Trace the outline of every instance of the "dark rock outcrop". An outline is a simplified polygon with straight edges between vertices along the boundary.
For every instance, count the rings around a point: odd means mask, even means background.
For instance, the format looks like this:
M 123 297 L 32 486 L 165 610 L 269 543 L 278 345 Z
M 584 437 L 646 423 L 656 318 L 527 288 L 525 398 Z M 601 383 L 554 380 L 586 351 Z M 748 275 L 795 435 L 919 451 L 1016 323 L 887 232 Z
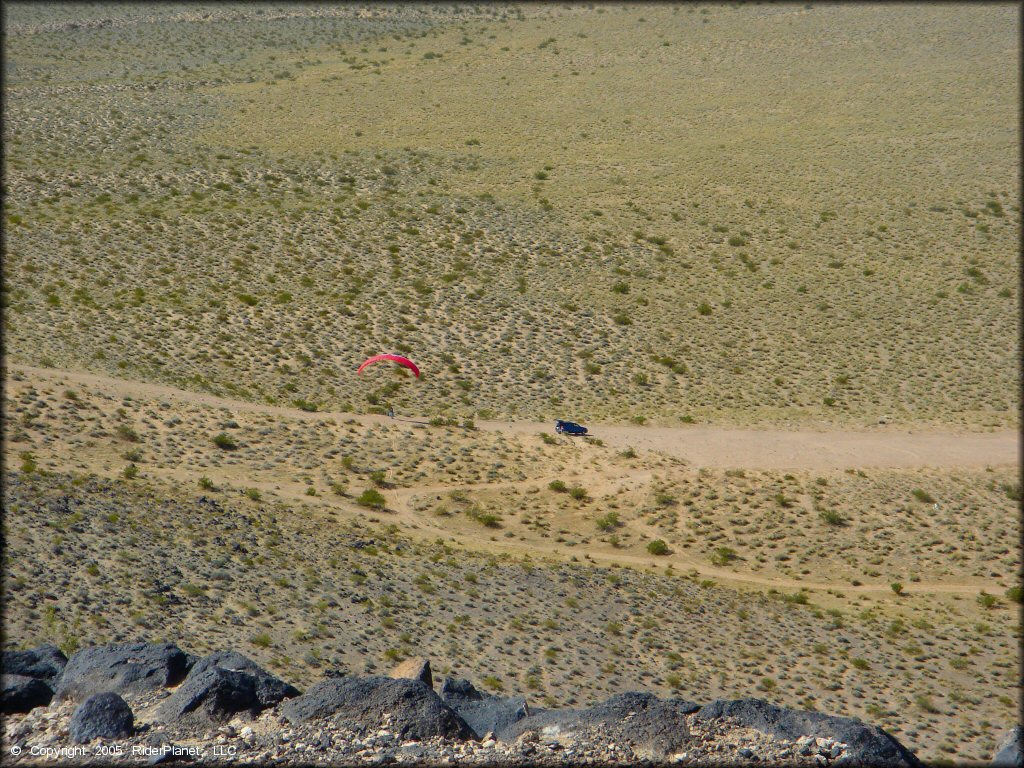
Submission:
M 275 705 L 285 699 L 297 696 L 301 693 L 298 689 L 267 672 L 246 656 L 233 651 L 217 651 L 197 661 L 191 669 L 185 683 L 190 678 L 212 668 L 244 673 L 253 677 L 257 701 L 260 709 Z
M 530 714 L 525 698 L 499 697 L 479 692 L 468 680 L 447 678 L 442 685 L 441 699 L 459 715 L 473 730 L 480 739 L 488 733 L 496 734 L 507 729 Z
M 96 693 L 111 692 L 140 692 L 175 685 L 183 679 L 194 662 L 194 657 L 189 656 L 172 644 L 154 644 L 139 642 L 91 647 L 75 653 L 67 663 L 55 689 L 55 698 L 59 701 L 67 699 L 84 699 Z
M 23 676 L 42 680 L 52 688 L 53 684 L 63 671 L 67 663 L 67 656 L 55 646 L 47 644 L 34 649 L 22 651 L 4 651 L 0 664 L 3 674 Z
M 1000 743 L 992 763 L 993 768 L 1012 768 L 1024 765 L 1022 758 L 1021 744 L 1022 738 L 1022 730 L 1021 726 L 1017 726 L 1012 729 Z
M 134 716 L 128 704 L 118 695 L 111 691 L 90 696 L 75 709 L 68 726 L 71 739 L 74 743 L 86 743 L 98 738 L 123 738 L 131 735 L 134 730 Z
M 26 713 L 39 706 L 47 706 L 53 698 L 53 692 L 49 685 L 41 679 L 17 674 L 3 674 L 0 678 L 0 684 L 2 688 L 0 695 L 0 710 L 3 714 Z
M 196 674 L 190 674 L 178 689 L 159 706 L 157 718 L 164 722 L 187 722 L 191 724 L 224 722 L 238 713 L 255 714 L 260 708 L 257 696 L 255 678 L 250 674 L 210 666 Z
M 830 738 L 847 745 L 848 757 L 844 762 L 851 765 L 892 766 L 921 766 L 916 757 L 893 737 L 881 729 L 852 718 L 831 716 L 815 712 L 789 709 L 773 705 L 763 700 L 750 698 L 730 701 L 716 700 L 701 708 L 697 714 L 700 718 L 714 720 L 728 717 L 743 726 L 752 728 L 780 739 L 795 740 L 803 736 L 818 738 Z
M 610 741 L 629 744 L 634 751 L 654 759 L 661 759 L 684 749 L 690 738 L 685 716 L 698 710 L 700 706 L 693 702 L 680 699 L 663 700 L 650 693 L 631 692 L 616 695 L 601 703 L 586 709 L 549 710 L 521 719 L 497 734 L 503 741 L 512 741 L 528 731 L 537 731 L 541 739 L 560 740 L 591 729 L 598 729 L 602 735 Z
M 390 730 L 399 738 L 420 740 L 438 736 L 459 739 L 471 739 L 476 736 L 466 722 L 441 700 L 435 692 L 420 681 L 376 676 L 327 679 L 314 686 L 304 695 L 288 700 L 281 705 L 280 711 L 294 725 L 317 719 L 332 718 L 363 730 L 380 727 L 386 714 L 390 715 Z

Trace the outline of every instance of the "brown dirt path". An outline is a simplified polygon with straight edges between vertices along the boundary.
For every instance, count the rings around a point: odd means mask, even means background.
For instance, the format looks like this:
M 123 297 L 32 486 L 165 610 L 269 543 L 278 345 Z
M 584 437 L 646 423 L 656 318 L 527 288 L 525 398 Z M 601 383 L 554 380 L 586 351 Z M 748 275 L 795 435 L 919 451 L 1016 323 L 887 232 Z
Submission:
M 694 467 L 776 470 L 823 470 L 848 468 L 969 467 L 1017 465 L 1019 461 L 1020 435 L 1012 431 L 986 433 L 917 431 L 895 426 L 879 426 L 868 430 L 790 431 L 786 430 L 689 425 L 675 427 L 589 424 L 591 433 L 612 448 L 654 451 L 685 460 Z M 90 373 L 10 364 L 6 369 L 33 377 L 115 389 L 120 394 L 163 398 L 169 400 L 299 419 L 353 418 L 362 423 L 381 423 L 389 421 L 385 416 L 317 412 L 311 413 L 294 408 L 241 401 L 149 383 L 129 381 Z M 477 421 L 477 428 L 514 433 L 553 432 L 553 424 L 536 422 Z M 402 417 L 400 423 L 415 420 Z
M 702 426 L 650 427 L 627 425 L 592 425 L 592 432 L 612 448 L 632 447 L 678 457 L 697 467 L 764 469 L 823 469 L 858 467 L 958 467 L 1012 465 L 1017 463 L 1019 436 L 1015 433 L 921 433 L 885 428 L 870 432 L 842 431 L 820 432 Z M 880 584 L 852 585 L 768 576 L 716 567 L 679 551 L 661 558 L 604 547 L 590 547 L 576 551 L 554 542 L 492 540 L 487 533 L 454 532 L 426 513 L 415 510 L 413 500 L 458 489 L 472 491 L 525 488 L 545 485 L 550 478 L 533 478 L 521 481 L 490 483 L 459 483 L 389 489 L 387 517 L 410 526 L 421 537 L 450 539 L 472 548 L 563 560 L 575 554 L 597 563 L 647 568 L 671 564 L 681 572 L 691 571 L 740 587 L 823 590 L 841 587 L 844 592 L 885 593 L 890 588 Z M 65 386 L 88 386 L 123 395 L 222 408 L 232 412 L 258 413 L 306 420 L 351 419 L 367 424 L 390 422 L 386 416 L 323 412 L 312 413 L 293 408 L 239 401 L 157 384 L 124 380 L 91 373 L 11 365 L 4 373 L 20 372 L 33 381 L 49 381 Z M 225 478 L 317 508 L 339 511 L 347 506 L 326 498 L 304 496 L 304 486 L 251 477 L 233 478 L 234 470 L 224 472 Z M 975 594 L 981 589 L 999 590 L 999 585 L 978 579 L 955 583 L 907 583 L 904 590 L 909 593 Z M 621 469 L 615 477 L 584 471 L 589 485 L 596 481 L 603 491 L 642 483 L 650 478 L 650 471 Z M 483 421 L 476 424 L 481 429 L 527 434 L 554 431 L 547 423 Z M 166 480 L 192 480 L 173 468 L 150 472 Z M 416 419 L 402 418 L 397 421 L 409 423 Z M 636 520 L 630 526 L 647 527 Z

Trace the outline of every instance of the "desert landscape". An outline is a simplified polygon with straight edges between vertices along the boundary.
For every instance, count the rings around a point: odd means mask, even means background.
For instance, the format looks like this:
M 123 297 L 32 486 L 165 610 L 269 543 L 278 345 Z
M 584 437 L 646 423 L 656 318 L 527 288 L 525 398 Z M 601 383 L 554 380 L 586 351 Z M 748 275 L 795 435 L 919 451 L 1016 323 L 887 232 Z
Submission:
M 410 658 L 429 657 L 436 675 L 473 679 L 481 689 L 543 708 L 583 708 L 634 690 L 698 702 L 755 697 L 784 707 L 856 718 L 882 728 L 925 762 L 989 761 L 1018 716 L 1020 675 L 1019 269 L 1019 71 L 1019 7 L 1007 5 L 227 4 L 13 5 L 5 7 L 4 503 L 3 650 L 54 644 L 65 654 L 143 638 L 205 654 L 233 648 L 304 691 L 330 674 L 375 676 Z M 410 356 L 423 375 L 384 362 L 355 374 L 364 358 L 382 351 Z M 587 424 L 587 437 L 554 434 L 556 417 Z

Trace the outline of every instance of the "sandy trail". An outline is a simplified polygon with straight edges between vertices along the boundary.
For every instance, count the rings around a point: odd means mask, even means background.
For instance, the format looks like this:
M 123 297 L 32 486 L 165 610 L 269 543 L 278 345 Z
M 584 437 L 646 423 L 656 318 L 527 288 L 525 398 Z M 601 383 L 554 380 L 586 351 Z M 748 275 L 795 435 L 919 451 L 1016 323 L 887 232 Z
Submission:
M 697 467 L 722 468 L 821 470 L 857 467 L 961 467 L 1015 465 L 1018 461 L 1019 439 L 1018 433 L 962 433 L 910 432 L 893 427 L 867 431 L 801 431 L 703 426 L 656 427 L 590 424 L 592 433 L 614 449 L 634 448 L 680 458 Z M 688 553 L 678 552 L 659 558 L 600 546 L 577 550 L 555 542 L 537 541 L 492 540 L 490 532 L 458 532 L 413 505 L 416 500 L 453 491 L 521 490 L 546 484 L 551 478 L 544 477 L 511 482 L 438 484 L 410 487 L 395 487 L 387 490 L 388 510 L 381 516 L 408 525 L 419 537 L 449 539 L 471 548 L 565 560 L 575 555 L 595 563 L 647 568 L 672 564 L 681 574 L 689 570 L 737 586 L 819 590 L 836 589 L 858 593 L 888 593 L 888 585 L 818 582 L 716 568 Z M 403 417 L 392 422 L 385 416 L 324 412 L 312 413 L 293 408 L 241 401 L 150 383 L 129 381 L 86 372 L 8 365 L 5 376 L 17 371 L 34 381 L 48 381 L 63 386 L 93 387 L 106 393 L 219 408 L 236 413 L 256 413 L 304 420 L 353 419 L 364 424 L 426 422 L 425 418 Z M 309 498 L 303 485 L 256 477 L 249 473 L 235 479 L 236 470 L 228 470 L 221 479 L 244 484 L 326 512 L 343 511 L 345 506 L 323 497 Z M 1000 590 L 1000 585 L 981 578 L 959 583 L 921 582 L 905 584 L 907 593 L 977 594 L 980 589 Z M 584 469 L 589 488 L 596 481 L 603 492 L 642 484 L 651 478 L 650 471 L 619 468 L 614 477 Z M 554 431 L 549 423 L 485 421 L 476 423 L 480 429 L 519 434 L 536 434 Z M 187 482 L 195 478 L 182 469 L 150 469 L 151 473 L 167 480 Z M 628 526 L 656 538 L 657 532 L 638 520 Z
M 778 470 L 825 470 L 850 468 L 971 467 L 1018 465 L 1021 435 L 1013 431 L 986 433 L 917 431 L 895 426 L 879 426 L 869 431 L 845 430 L 812 431 L 689 425 L 674 427 L 588 424 L 592 434 L 612 448 L 654 451 L 685 460 L 694 467 Z M 160 398 L 186 403 L 307 420 L 354 419 L 363 424 L 390 422 L 385 416 L 324 412 L 311 413 L 294 408 L 241 401 L 156 384 L 130 381 L 84 372 L 9 364 L 6 371 L 71 384 L 96 386 L 123 395 Z M 512 433 L 553 432 L 553 424 L 542 422 L 476 421 L 477 428 Z M 407 417 L 395 420 L 400 424 L 418 420 Z

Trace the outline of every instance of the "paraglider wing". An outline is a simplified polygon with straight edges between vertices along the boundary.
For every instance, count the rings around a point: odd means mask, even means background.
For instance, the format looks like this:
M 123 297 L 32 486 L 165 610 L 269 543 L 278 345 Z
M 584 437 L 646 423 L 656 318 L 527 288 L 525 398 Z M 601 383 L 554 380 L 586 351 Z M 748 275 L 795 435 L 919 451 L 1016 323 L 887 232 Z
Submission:
M 409 369 L 419 378 L 420 372 L 418 368 L 412 361 L 405 357 L 399 355 L 389 354 L 381 354 L 370 357 L 361 364 L 357 370 L 357 374 L 361 373 L 365 368 L 374 363 L 384 360 L 392 361 Z

